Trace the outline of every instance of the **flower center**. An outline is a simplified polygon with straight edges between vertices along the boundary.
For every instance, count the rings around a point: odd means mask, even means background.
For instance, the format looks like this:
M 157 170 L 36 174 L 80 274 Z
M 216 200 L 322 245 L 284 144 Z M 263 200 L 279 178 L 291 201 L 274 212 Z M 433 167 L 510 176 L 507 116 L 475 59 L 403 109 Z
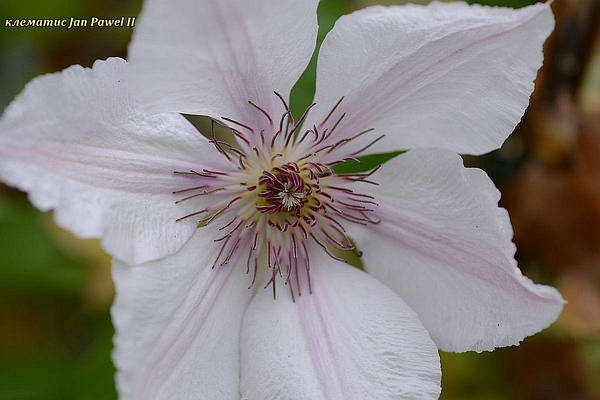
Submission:
M 303 205 L 307 203 L 312 193 L 312 185 L 305 183 L 298 165 L 294 163 L 289 163 L 268 172 L 265 170 L 257 182 L 261 185 L 261 192 L 258 194 L 259 198 L 256 204 L 256 208 L 260 213 L 271 214 L 283 212 L 293 213 L 296 217 L 300 216 Z
M 239 261 L 239 253 L 247 252 L 246 271 L 253 274 L 253 285 L 260 270 L 268 270 L 267 286 L 272 284 L 275 297 L 276 280 L 281 279 L 289 288 L 293 297 L 300 294 L 304 285 L 311 291 L 310 274 L 310 254 L 315 251 L 323 251 L 336 260 L 344 261 L 339 252 L 355 250 L 342 223 L 366 224 L 379 222 L 373 214 L 377 205 L 372 196 L 356 192 L 353 188 L 362 183 L 376 184 L 366 179 L 374 172 L 353 174 L 335 174 L 333 166 L 349 159 L 359 161 L 353 157 L 360 152 L 345 153 L 341 159 L 331 157 L 339 148 L 370 130 L 336 141 L 332 141 L 332 134 L 346 114 L 326 124 L 341 102 L 337 103 L 323 122 L 302 133 L 298 131 L 311 107 L 295 122 L 285 101 L 278 95 L 284 106 L 284 112 L 277 125 L 269 114 L 253 103 L 248 103 L 266 118 L 267 128 L 261 129 L 223 117 L 231 126 L 226 126 L 238 139 L 241 149 L 216 139 L 214 133 L 211 142 L 230 164 L 231 168 L 221 171 L 204 169 L 175 173 L 190 181 L 188 187 L 175 193 L 186 193 L 185 197 L 176 202 L 196 203 L 198 210 L 181 217 L 178 221 L 201 215 L 200 227 L 229 215 L 220 229 L 224 235 L 213 240 L 221 246 L 215 253 L 213 268 Z M 265 129 L 272 129 L 272 135 L 264 135 Z

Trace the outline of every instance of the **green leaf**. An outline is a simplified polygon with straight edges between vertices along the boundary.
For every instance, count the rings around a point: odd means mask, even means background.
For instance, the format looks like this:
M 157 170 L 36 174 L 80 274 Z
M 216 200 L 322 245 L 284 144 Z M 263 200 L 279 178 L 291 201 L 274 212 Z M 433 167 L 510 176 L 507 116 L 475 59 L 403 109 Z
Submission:
M 387 153 L 373 154 L 357 157 L 360 162 L 352 161 L 348 161 L 333 167 L 334 174 L 344 174 L 364 172 L 369 171 L 397 156 L 405 152 L 406 151 L 398 151 Z
M 298 119 L 304 111 L 311 103 L 314 97 L 315 91 L 316 68 L 318 51 L 326 35 L 333 27 L 337 19 L 342 16 L 351 12 L 347 1 L 341 0 L 324 0 L 319 4 L 318 11 L 318 15 L 319 29 L 316 47 L 310 62 L 300 78 L 292 89 L 290 96 L 290 106 L 292 110 L 294 118 Z
M 538 2 L 534 0 L 467 0 L 467 3 L 472 4 L 480 4 L 490 6 L 499 6 L 506 7 L 519 8 L 527 6 Z

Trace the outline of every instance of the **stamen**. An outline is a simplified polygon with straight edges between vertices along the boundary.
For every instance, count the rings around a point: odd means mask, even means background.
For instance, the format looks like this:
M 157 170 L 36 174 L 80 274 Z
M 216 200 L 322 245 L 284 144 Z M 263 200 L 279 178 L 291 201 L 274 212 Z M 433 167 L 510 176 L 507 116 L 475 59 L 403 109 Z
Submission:
M 329 132 L 326 136 L 324 136 L 323 140 L 325 140 L 330 137 L 346 115 L 344 112 L 336 122 Z
M 269 120 L 270 126 L 273 126 L 273 121 L 269 114 L 263 109 L 251 101 L 248 101 L 248 103 L 257 109 L 264 115 L 265 115 L 268 120 Z
M 214 125 L 215 125 L 215 121 L 211 119 L 211 133 L 212 141 L 208 141 L 215 144 L 215 146 L 219 152 L 225 156 L 228 160 L 228 161 L 232 161 L 229 155 L 221 148 L 220 144 L 221 143 L 216 140 Z
M 357 183 L 378 184 L 372 177 L 379 168 L 363 173 L 336 174 L 332 167 L 347 161 L 360 162 L 355 156 L 379 141 L 383 136 L 377 138 L 357 152 L 343 154 L 340 149 L 350 142 L 372 131 L 368 129 L 336 141 L 331 140 L 349 116 L 339 109 L 344 97 L 340 98 L 322 121 L 301 132 L 302 127 L 315 103 L 309 105 L 296 123 L 286 100 L 279 93 L 274 92 L 283 105 L 283 113 L 274 117 L 265 109 L 248 99 L 248 104 L 262 114 L 270 124 L 257 126 L 225 117 L 220 121 L 211 119 L 211 138 L 209 142 L 229 163 L 230 168 L 222 170 L 203 169 L 184 171 L 175 171 L 174 174 L 193 181 L 172 194 L 190 194 L 174 203 L 190 202 L 202 196 L 203 209 L 186 215 L 175 221 L 182 221 L 200 214 L 199 229 L 228 213 L 226 223 L 219 227 L 220 237 L 214 238 L 216 256 L 212 268 L 229 264 L 238 250 L 247 251 L 246 274 L 253 273 L 251 287 L 256 284 L 260 267 L 268 271 L 265 288 L 271 285 L 275 299 L 278 278 L 289 287 L 292 302 L 305 291 L 312 292 L 310 255 L 312 251 L 322 251 L 337 261 L 345 261 L 336 251 L 360 253 L 349 238 L 345 227 L 346 223 L 366 225 L 380 223 L 376 213 L 377 203 L 372 195 L 354 191 Z M 232 132 L 240 140 L 236 146 L 216 138 L 215 126 L 220 126 Z M 334 151 L 343 157 L 333 157 Z
M 208 187 L 208 185 L 201 185 L 203 186 L 199 186 L 185 189 L 177 191 L 171 192 L 174 194 L 178 194 L 190 191 L 202 189 Z
M 220 118 L 222 119 L 242 127 L 248 130 L 252 133 L 254 133 L 254 130 L 250 127 L 249 126 L 234 120 L 229 118 L 223 117 Z
M 178 222 L 193 216 L 201 214 L 208 211 L 208 209 L 204 209 L 187 215 L 183 217 L 176 219 L 176 222 Z
M 359 150 L 351 154 L 352 156 L 357 155 L 363 152 L 369 148 L 383 138 L 386 135 L 381 135 L 370 143 Z
M 250 141 L 243 136 L 239 131 L 219 122 L 219 121 L 212 119 L 213 123 L 221 127 L 230 131 L 238 138 L 243 141 L 246 145 L 250 146 Z
M 245 221 L 243 220 L 241 220 L 233 229 L 224 236 L 218 239 L 215 239 L 214 242 L 218 242 L 223 240 L 227 237 L 232 235 Z
M 204 169 L 202 170 L 206 173 L 217 175 L 221 175 L 226 176 L 230 174 L 222 172 L 207 170 L 209 169 Z
M 305 111 L 298 122 L 295 124 L 293 128 L 287 135 L 285 146 L 288 146 L 289 143 L 291 138 L 294 134 L 294 133 L 297 129 L 297 128 L 301 126 L 307 116 L 309 112 L 316 104 L 317 103 L 312 103 Z
M 192 195 L 189 196 L 179 200 L 175 201 L 175 204 L 178 204 L 184 201 L 201 196 L 205 196 L 219 191 L 226 190 L 223 188 L 218 188 L 208 191 L 204 191 L 204 192 Z
M 344 96 L 342 96 L 334 106 L 325 118 L 320 124 L 320 126 L 323 126 L 328 120 L 335 111 L 339 105 L 340 105 L 344 98 Z

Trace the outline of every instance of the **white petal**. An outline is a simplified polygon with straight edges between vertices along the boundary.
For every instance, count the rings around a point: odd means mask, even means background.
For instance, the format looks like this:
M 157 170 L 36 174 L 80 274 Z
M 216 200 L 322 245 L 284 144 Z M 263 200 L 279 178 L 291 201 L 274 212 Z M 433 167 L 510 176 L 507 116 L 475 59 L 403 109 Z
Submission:
M 286 100 L 292 87 L 306 66 L 313 52 L 318 28 L 316 14 L 317 0 L 200 0 L 150 0 L 145 3 L 130 45 L 128 58 L 134 67 L 134 77 L 144 98 L 160 111 L 172 111 L 211 116 L 215 118 L 227 117 L 260 129 L 268 121 L 262 113 L 247 103 L 252 101 L 268 112 L 277 124 L 283 112 L 282 104 L 272 91 L 278 91 Z
M 483 171 L 473 168 L 463 168 L 461 157 L 446 150 L 411 150 L 386 163 L 373 179 L 381 184 L 371 191 L 379 205 L 380 224 L 365 227 L 347 226 L 363 253 L 363 261 L 368 271 L 393 289 L 414 309 L 440 349 L 448 351 L 489 350 L 498 347 L 518 344 L 523 338 L 544 329 L 559 316 L 563 303 L 562 296 L 553 288 L 535 284 L 521 274 L 514 259 L 515 247 L 511 241 L 512 231 L 507 212 L 496 205 L 501 195 Z
M 252 294 L 248 287 L 250 281 L 237 262 L 211 269 L 215 246 L 213 239 L 217 233 L 212 228 L 207 232 L 205 228 L 194 235 L 179 253 L 161 260 L 134 267 L 115 261 L 113 268 L 113 276 L 117 292 L 112 311 L 112 318 L 116 329 L 113 358 L 117 368 L 116 380 L 121 400 L 143 399 L 214 400 L 239 400 L 239 333 L 243 314 Z
M 517 10 L 468 4 L 459 2 L 443 3 L 434 2 L 426 6 L 412 5 L 368 8 L 340 18 L 321 46 L 318 62 L 315 121 L 322 121 L 334 104 L 344 95 L 344 100 L 322 129 L 330 127 L 345 112 L 345 117 L 330 139 L 331 143 L 369 128 L 387 136 L 370 149 L 374 152 L 426 147 L 446 148 L 461 153 L 481 154 L 500 147 L 519 121 L 527 107 L 536 74 L 543 61 L 542 44 L 553 29 L 554 21 L 549 5 L 540 3 Z M 374 138 L 366 136 L 356 143 L 355 150 Z
M 175 205 L 172 191 L 186 187 L 185 178 L 174 176 L 173 171 L 214 165 L 218 163 L 206 140 L 179 114 L 148 114 L 132 100 L 128 84 L 124 79 L 126 64 L 124 60 L 114 58 L 106 61 L 97 61 L 92 69 L 73 66 L 59 73 L 44 75 L 33 80 L 6 110 L 0 121 L 0 179 L 11 185 L 28 192 L 32 203 L 43 211 L 54 209 L 57 223 L 83 237 L 101 237 L 105 248 L 114 255 L 131 263 L 140 263 L 175 253 L 194 232 L 197 221 L 174 222 L 178 217 L 187 214 L 187 210 Z
M 439 397 L 441 373 L 436 347 L 412 310 L 393 292 L 363 272 L 322 256 L 311 257 L 313 294 L 303 293 L 293 304 L 286 287 L 280 288 L 276 301 L 269 290 L 260 290 L 250 305 L 244 318 L 241 337 L 241 393 L 244 400 L 292 400 L 435 399 Z

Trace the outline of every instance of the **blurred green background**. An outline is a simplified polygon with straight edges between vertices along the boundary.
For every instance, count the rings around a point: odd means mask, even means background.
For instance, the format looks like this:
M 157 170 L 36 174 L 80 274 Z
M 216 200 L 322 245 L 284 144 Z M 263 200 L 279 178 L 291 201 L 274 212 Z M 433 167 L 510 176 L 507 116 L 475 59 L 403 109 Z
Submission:
M 502 205 L 509 210 L 515 231 L 519 263 L 525 274 L 537 281 L 558 286 L 568 303 L 559 321 L 543 333 L 525 340 L 521 346 L 501 349 L 491 353 L 442 354 L 443 384 L 442 399 L 523 400 L 567 399 L 572 400 L 600 399 L 600 2 L 596 0 L 556 0 L 553 5 L 558 27 L 547 44 L 545 64 L 540 74 L 530 108 L 518 128 L 502 149 L 481 157 L 465 159 L 468 164 L 484 168 L 503 192 Z M 51 215 L 35 211 L 22 192 L 0 185 L 0 399 L 115 399 L 114 370 L 110 359 L 112 330 L 109 312 L 113 291 L 110 275 L 110 260 L 95 240 L 79 240 L 53 224 Z M 125 57 L 131 29 L 0 28 L 0 108 L 4 108 L 32 77 L 76 64 L 90 66 L 94 60 L 115 56 Z M 1 1 L 1 18 L 49 18 L 138 15 L 142 0 L 57 0 Z M 375 3 L 401 4 L 397 1 L 345 0 L 322 0 L 319 10 L 319 43 L 339 16 Z M 314 90 L 315 58 L 292 93 L 292 105 L 297 114 L 310 103 Z M 519 7 L 530 4 L 530 0 L 482 0 L 483 4 Z

